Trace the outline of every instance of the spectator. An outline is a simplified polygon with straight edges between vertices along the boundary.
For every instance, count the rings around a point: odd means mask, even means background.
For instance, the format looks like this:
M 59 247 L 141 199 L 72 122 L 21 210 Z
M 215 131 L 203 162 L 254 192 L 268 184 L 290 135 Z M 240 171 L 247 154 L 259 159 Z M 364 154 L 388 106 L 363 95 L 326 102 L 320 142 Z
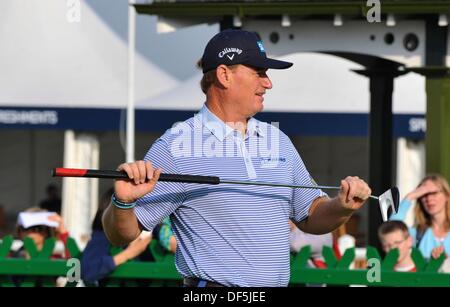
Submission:
M 302 231 L 291 221 L 289 221 L 290 227 L 290 249 L 291 253 L 297 253 L 305 246 L 309 245 L 311 248 L 311 256 L 307 264 L 312 267 L 322 268 L 326 268 L 326 265 L 322 256 L 322 251 L 324 246 L 333 247 L 333 240 L 332 233 L 328 233 L 321 235 L 317 235 L 306 233 Z
M 442 175 L 436 174 L 431 174 L 422 179 L 422 180 L 416 189 L 407 194 L 400 204 L 399 209 L 397 214 L 391 216 L 391 220 L 405 220 L 407 212 L 415 200 L 416 201 L 414 226 L 409 229 L 409 231 L 417 248 L 421 251 L 424 257 L 428 258 L 432 257 L 437 258 L 444 252 L 448 255 L 450 252 L 450 207 L 449 203 L 450 195 L 450 190 L 448 182 Z
M 106 207 L 108 206 L 113 190 L 108 190 L 104 196 L 97 211 L 96 215 L 92 224 L 92 236 L 83 253 L 81 261 L 81 275 L 84 282 L 98 286 L 103 286 L 106 282 L 106 278 L 110 273 L 114 271 L 116 267 L 136 257 L 144 252 L 147 248 L 152 239 L 152 234 L 149 232 L 142 232 L 140 236 L 132 242 L 121 252 L 113 256 L 110 252 L 111 245 L 105 235 L 101 221 L 101 218 Z
M 20 240 L 24 240 L 25 237 L 29 237 L 34 241 L 37 251 L 41 251 L 47 238 L 55 237 L 64 243 L 65 250 L 63 255 L 54 253 L 51 258 L 70 258 L 70 254 L 67 248 L 67 241 L 69 234 L 66 229 L 63 220 L 60 215 L 54 212 L 49 212 L 39 208 L 33 207 L 23 212 L 19 213 L 17 225 L 17 235 Z M 10 256 L 20 258 L 30 258 L 30 256 L 23 246 L 19 250 L 12 253 Z
M 39 207 L 48 211 L 57 212 L 55 213 L 61 214 L 61 199 L 58 192 L 58 188 L 54 185 L 51 184 L 46 187 L 46 191 L 47 197 L 39 203 Z
M 391 250 L 397 248 L 399 252 L 399 256 L 396 264 L 394 268 L 395 271 L 408 272 L 416 272 L 416 267 L 411 256 L 411 252 L 413 245 L 413 238 L 409 233 L 407 225 L 403 221 L 391 220 L 393 221 L 388 221 L 381 224 L 378 230 L 378 234 L 383 250 L 387 253 Z
M 157 239 L 159 244 L 165 249 L 163 250 L 170 252 L 175 253 L 177 245 L 177 242 L 172 229 L 171 222 L 169 217 L 166 217 L 163 221 L 163 222 L 154 228 L 153 232 L 154 234 Z
M 54 252 L 51 256 L 51 259 L 71 258 L 67 245 L 67 241 L 69 234 L 65 228 L 63 220 L 60 215 L 54 212 L 49 212 L 40 208 L 33 207 L 23 212 L 19 213 L 17 224 L 17 235 L 19 239 L 23 241 L 27 237 L 32 239 L 36 247 L 37 253 L 42 250 L 47 239 L 54 237 L 63 242 L 65 248 L 63 254 Z M 20 258 L 29 259 L 33 256 L 25 249 L 25 245 L 22 245 L 19 249 L 11 252 L 9 256 L 13 258 Z M 26 282 L 26 277 L 21 275 L 22 276 L 10 276 L 11 282 L 20 287 L 25 280 Z M 35 281 L 35 286 L 38 287 L 42 286 L 49 280 L 44 277 L 38 277 Z M 60 286 L 59 281 L 58 283 L 59 278 L 51 278 L 55 286 Z

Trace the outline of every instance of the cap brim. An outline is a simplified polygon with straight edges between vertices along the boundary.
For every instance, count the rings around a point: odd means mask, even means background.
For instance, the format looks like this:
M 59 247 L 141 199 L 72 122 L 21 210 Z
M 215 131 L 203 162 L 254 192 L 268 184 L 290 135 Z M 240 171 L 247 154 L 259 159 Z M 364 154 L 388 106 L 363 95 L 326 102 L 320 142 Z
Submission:
M 258 68 L 275 69 L 286 69 L 292 66 L 293 64 L 294 63 L 274 59 L 268 58 L 266 58 L 262 59 L 254 58 L 247 61 L 246 60 L 246 64 L 248 64 Z

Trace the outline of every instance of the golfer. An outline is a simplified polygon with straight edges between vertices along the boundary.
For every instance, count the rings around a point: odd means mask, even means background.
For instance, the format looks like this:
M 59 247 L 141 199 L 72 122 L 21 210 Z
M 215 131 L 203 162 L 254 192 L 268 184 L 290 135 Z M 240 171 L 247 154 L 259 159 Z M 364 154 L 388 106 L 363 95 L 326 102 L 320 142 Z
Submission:
M 143 161 L 120 164 L 118 169 L 126 172 L 131 180 L 116 180 L 114 184 L 115 192 L 110 205 L 103 216 L 104 229 L 110 241 L 117 246 L 133 241 L 144 230 L 151 230 L 166 217 L 170 217 L 174 233 L 178 243 L 175 260 L 178 271 L 184 278 L 184 285 L 197 287 L 210 286 L 287 286 L 290 278 L 289 237 L 289 218 L 304 232 L 319 234 L 330 232 L 348 220 L 353 213 L 362 206 L 372 192 L 367 184 L 357 177 L 348 177 L 341 181 L 340 190 L 337 197 L 331 199 L 320 190 L 277 187 L 242 186 L 228 184 L 204 185 L 157 181 L 161 172 L 213 176 L 231 180 L 250 180 L 288 183 L 298 185 L 311 185 L 313 181 L 298 153 L 289 138 L 274 125 L 255 120 L 253 116 L 262 110 L 265 92 L 272 88 L 272 83 L 267 74 L 267 69 L 287 69 L 293 64 L 268 58 L 262 42 L 255 33 L 239 30 L 227 30 L 217 34 L 208 42 L 201 60 L 203 75 L 200 86 L 206 97 L 206 102 L 199 112 L 192 117 L 168 130 L 151 146 Z

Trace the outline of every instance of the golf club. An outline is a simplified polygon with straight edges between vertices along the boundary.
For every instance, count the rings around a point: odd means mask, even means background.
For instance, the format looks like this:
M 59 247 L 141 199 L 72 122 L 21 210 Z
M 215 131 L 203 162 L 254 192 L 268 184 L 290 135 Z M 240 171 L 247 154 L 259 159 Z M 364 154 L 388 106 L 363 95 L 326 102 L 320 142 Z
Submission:
M 244 185 L 263 186 L 282 187 L 293 188 L 312 189 L 335 190 L 340 190 L 340 187 L 336 186 L 302 185 L 296 185 L 280 183 L 250 181 L 228 180 L 224 180 L 214 176 L 184 175 L 186 174 L 171 174 L 161 173 L 158 181 L 165 182 L 181 182 L 186 183 L 209 184 L 216 185 L 222 183 Z M 111 170 L 76 169 L 72 168 L 54 168 L 51 173 L 53 177 L 74 177 L 97 178 L 124 179 L 130 179 L 126 173 L 121 171 Z M 378 200 L 383 221 L 388 221 L 388 212 L 390 208 L 392 213 L 397 213 L 399 204 L 399 192 L 397 187 L 392 187 L 379 196 L 370 195 L 369 197 Z

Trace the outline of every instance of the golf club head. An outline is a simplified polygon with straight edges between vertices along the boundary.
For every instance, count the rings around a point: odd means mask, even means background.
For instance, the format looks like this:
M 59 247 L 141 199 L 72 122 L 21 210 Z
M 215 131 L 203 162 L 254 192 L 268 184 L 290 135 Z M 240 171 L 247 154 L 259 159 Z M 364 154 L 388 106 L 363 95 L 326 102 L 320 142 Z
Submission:
M 395 214 L 398 212 L 399 202 L 399 191 L 397 187 L 392 187 L 379 196 L 378 200 L 383 221 L 386 222 L 388 219 L 388 209 L 391 208 L 392 212 L 391 214 Z

